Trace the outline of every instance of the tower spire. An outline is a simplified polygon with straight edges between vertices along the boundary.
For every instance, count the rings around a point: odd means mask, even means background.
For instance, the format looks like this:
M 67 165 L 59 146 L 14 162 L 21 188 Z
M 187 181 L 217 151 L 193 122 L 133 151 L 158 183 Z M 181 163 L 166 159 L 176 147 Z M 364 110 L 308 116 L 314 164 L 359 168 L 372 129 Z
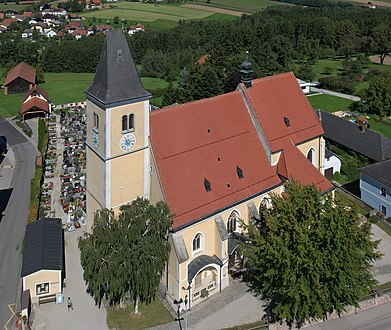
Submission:
M 108 32 L 101 53 L 99 62 L 96 71 L 92 85 L 85 91 L 86 95 L 92 102 L 99 103 L 103 108 L 107 108 L 144 100 L 149 99 L 151 95 L 144 89 L 139 78 L 125 35 L 122 30 L 113 30 Z
M 252 86 L 252 81 L 254 70 L 253 72 L 252 65 L 248 59 L 248 51 L 245 53 L 247 54 L 245 59 L 241 65 L 241 71 L 240 69 L 241 77 L 241 81 L 246 87 L 247 88 L 251 88 Z

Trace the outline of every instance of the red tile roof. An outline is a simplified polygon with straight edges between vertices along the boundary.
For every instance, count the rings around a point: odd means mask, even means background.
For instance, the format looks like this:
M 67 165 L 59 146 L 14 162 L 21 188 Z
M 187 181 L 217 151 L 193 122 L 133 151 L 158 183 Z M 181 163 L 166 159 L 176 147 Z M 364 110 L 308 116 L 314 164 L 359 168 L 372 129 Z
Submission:
M 23 12 L 22 16 L 27 17 L 31 17 L 32 16 L 32 12 L 25 12 L 27 11 Z
M 268 189 L 281 183 L 275 169 L 270 165 L 239 91 L 235 91 L 221 96 L 171 107 L 152 112 L 150 116 L 151 126 L 151 144 L 165 198 L 174 215 L 174 229 L 179 227 L 231 204 Z M 207 193 L 204 185 L 204 178 L 211 183 L 211 191 Z M 239 179 L 237 173 L 237 165 L 243 172 L 243 179 Z
M 75 36 L 79 35 L 81 36 L 85 36 L 87 35 L 87 31 L 85 30 L 79 29 L 74 31 L 70 34 L 75 37 Z
M 23 62 L 22 62 L 9 71 L 5 80 L 4 85 L 5 86 L 7 85 L 19 77 L 33 84 L 35 84 L 36 78 L 36 69 L 27 64 Z
M 21 114 L 24 114 L 33 109 L 34 111 L 41 110 L 47 112 L 49 112 L 49 105 L 47 101 L 43 101 L 43 100 L 36 97 L 22 104 L 21 110 Z
M 294 74 L 290 72 L 264 78 L 254 80 L 251 88 L 246 89 L 242 83 L 242 86 L 266 137 L 273 153 L 282 149 L 282 142 L 289 137 L 296 144 L 320 136 L 324 133 L 322 126 L 296 80 Z M 284 117 L 288 117 L 290 124 L 288 128 L 284 121 Z
M 47 92 L 42 89 L 42 88 L 37 85 L 34 85 L 24 96 L 24 101 L 32 94 L 35 92 L 36 92 L 41 95 L 47 100 L 48 100 L 48 96 Z
M 5 17 L 4 13 L 0 13 L 0 19 L 3 19 Z
M 301 185 L 314 184 L 320 191 L 324 192 L 329 190 L 333 188 L 333 186 L 315 167 L 298 148 L 294 145 L 292 141 L 286 140 L 283 144 L 283 150 L 280 156 L 279 161 L 277 165 L 277 173 L 286 179 L 294 179 L 298 181 Z
M 16 22 L 18 22 L 18 19 L 16 18 L 5 18 L 0 24 L 5 26 L 8 27 L 13 23 Z

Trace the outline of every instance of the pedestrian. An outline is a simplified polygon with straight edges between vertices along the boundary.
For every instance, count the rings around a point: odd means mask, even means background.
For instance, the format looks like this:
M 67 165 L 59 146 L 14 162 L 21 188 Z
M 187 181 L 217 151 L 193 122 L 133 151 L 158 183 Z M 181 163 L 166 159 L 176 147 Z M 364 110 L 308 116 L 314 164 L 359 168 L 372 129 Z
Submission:
M 73 311 L 73 303 L 70 297 L 69 296 L 67 300 L 68 314 L 71 308 Z

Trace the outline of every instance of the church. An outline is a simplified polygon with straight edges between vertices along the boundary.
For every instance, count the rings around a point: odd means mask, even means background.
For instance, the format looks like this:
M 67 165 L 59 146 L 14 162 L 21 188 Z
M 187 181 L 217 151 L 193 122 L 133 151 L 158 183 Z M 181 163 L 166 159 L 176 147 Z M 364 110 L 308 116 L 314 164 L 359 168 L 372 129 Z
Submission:
M 153 203 L 164 200 L 174 215 L 172 229 L 169 235 L 171 253 L 162 278 L 162 285 L 169 303 L 189 295 L 191 307 L 229 286 L 229 274 L 237 265 L 236 245 L 242 230 L 240 224 L 259 219 L 260 209 L 270 207 L 270 194 L 283 194 L 285 181 L 293 178 L 302 184 L 313 184 L 322 192 L 328 192 L 334 188 L 324 176 L 325 145 L 322 126 L 292 72 L 253 80 L 251 65 L 247 60 L 242 64 L 242 81 L 235 91 L 210 98 L 151 111 L 149 100 L 151 96 L 142 86 L 124 34 L 116 29 L 107 34 L 93 82 L 86 91 L 87 107 L 87 205 L 88 228 L 92 226 L 94 212 L 101 208 L 108 208 L 118 212 L 120 206 L 130 202 L 139 196 L 147 198 Z

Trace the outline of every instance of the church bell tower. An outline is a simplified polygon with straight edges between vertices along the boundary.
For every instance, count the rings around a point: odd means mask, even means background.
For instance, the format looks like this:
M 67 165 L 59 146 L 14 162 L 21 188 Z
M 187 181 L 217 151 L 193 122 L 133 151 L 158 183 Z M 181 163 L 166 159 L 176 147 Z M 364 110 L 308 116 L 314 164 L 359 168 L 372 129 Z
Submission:
M 118 211 L 120 206 L 130 202 L 139 196 L 149 198 L 150 186 L 150 178 L 149 174 L 150 162 L 149 137 L 149 100 L 151 96 L 142 86 L 124 33 L 119 30 L 112 30 L 107 34 L 92 85 L 85 91 L 87 102 L 87 188 L 87 208 L 88 230 L 90 230 L 93 223 L 93 215 L 98 209 L 106 208 Z

